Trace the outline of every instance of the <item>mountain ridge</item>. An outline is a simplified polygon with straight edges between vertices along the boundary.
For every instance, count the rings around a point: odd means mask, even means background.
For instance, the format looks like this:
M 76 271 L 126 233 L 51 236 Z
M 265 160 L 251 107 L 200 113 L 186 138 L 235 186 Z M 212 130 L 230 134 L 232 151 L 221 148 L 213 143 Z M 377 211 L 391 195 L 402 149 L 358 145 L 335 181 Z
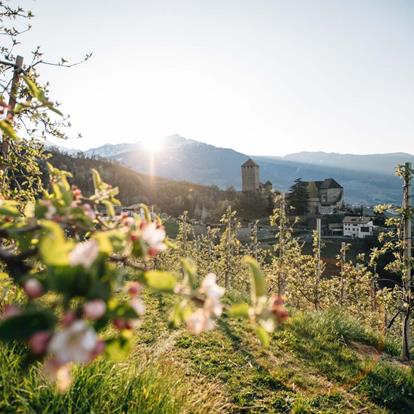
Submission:
M 387 202 L 396 203 L 401 201 L 401 183 L 393 173 L 397 164 L 407 161 L 414 162 L 414 155 L 402 152 L 379 154 L 348 154 L 304 151 L 283 156 L 250 156 L 229 148 L 218 147 L 175 134 L 163 139 L 161 151 L 150 152 L 142 142 L 119 144 L 108 144 L 85 151 L 86 156 L 101 157 L 115 160 L 139 172 L 177 180 L 186 180 L 205 185 L 216 185 L 222 188 L 233 187 L 241 189 L 240 165 L 249 158 L 254 159 L 261 168 L 260 173 L 262 181 L 270 180 L 278 190 L 287 191 L 297 177 L 306 180 L 318 180 L 331 177 L 336 179 L 345 189 L 345 199 L 350 203 L 376 204 Z

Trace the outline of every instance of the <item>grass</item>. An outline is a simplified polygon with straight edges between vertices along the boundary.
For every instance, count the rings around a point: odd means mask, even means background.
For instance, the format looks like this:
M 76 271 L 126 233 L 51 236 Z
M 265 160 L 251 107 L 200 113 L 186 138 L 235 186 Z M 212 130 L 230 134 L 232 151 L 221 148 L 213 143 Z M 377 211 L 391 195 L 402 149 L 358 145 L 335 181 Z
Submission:
M 271 346 L 266 349 L 260 346 L 252 330 L 241 322 L 223 318 L 215 330 L 196 337 L 183 330 L 171 330 L 167 329 L 168 301 L 148 300 L 147 311 L 142 327 L 136 334 L 137 346 L 133 355 L 121 365 L 101 361 L 77 371 L 74 385 L 66 395 L 59 395 L 41 381 L 35 367 L 27 371 L 22 367 L 25 352 L 15 347 L 5 347 L 0 357 L 0 413 L 9 413 L 243 413 L 329 414 L 354 413 L 414 413 L 414 379 L 411 370 L 391 355 L 397 351 L 392 343 L 383 343 L 374 333 L 362 328 L 360 324 L 337 310 L 327 312 L 295 313 L 284 327 L 275 332 Z
M 195 393 L 191 385 L 194 381 L 189 380 L 177 367 L 167 360 L 151 360 L 139 355 L 133 355 L 124 363 L 115 364 L 102 360 L 86 367 L 76 369 L 74 373 L 74 382 L 69 392 L 60 394 L 51 386 L 43 381 L 39 373 L 38 367 L 25 368 L 24 361 L 26 354 L 22 347 L 12 346 L 2 346 L 0 360 L 0 410 L 2 414 L 11 413 L 42 413 L 46 414 L 83 413 L 99 414 L 108 413 L 120 414 L 125 413 L 176 413 L 211 412 L 224 405 L 214 395 L 211 387 Z

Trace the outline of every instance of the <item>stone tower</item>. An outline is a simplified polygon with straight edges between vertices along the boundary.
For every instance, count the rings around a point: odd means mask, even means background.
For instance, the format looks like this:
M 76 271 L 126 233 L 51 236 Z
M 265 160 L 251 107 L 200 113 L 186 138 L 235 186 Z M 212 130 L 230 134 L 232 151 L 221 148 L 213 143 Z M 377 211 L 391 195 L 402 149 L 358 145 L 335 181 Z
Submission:
M 260 184 L 259 169 L 259 165 L 255 163 L 252 159 L 248 159 L 245 163 L 243 163 L 241 167 L 242 177 L 242 192 L 255 192 L 259 190 Z

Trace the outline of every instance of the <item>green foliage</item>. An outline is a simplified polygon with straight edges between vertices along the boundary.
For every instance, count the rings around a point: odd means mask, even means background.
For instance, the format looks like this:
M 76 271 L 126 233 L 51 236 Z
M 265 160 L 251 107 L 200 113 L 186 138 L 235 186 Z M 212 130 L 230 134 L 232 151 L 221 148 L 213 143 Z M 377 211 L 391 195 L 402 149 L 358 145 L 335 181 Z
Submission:
M 295 184 L 291 187 L 287 197 L 288 204 L 292 209 L 294 214 L 300 216 L 305 215 L 308 211 L 308 206 L 309 196 L 307 188 L 307 184 L 299 178 L 295 180 Z

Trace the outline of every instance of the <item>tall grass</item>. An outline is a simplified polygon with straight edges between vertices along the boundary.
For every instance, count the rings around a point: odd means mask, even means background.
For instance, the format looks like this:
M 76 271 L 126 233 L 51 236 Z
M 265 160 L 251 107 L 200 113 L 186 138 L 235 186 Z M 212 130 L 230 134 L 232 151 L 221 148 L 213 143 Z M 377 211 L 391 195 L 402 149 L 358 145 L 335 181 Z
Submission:
M 115 364 L 102 360 L 86 367 L 76 369 L 74 373 L 75 380 L 70 390 L 64 394 L 58 394 L 52 386 L 44 382 L 39 373 L 39 367 L 25 368 L 24 360 L 28 356 L 23 348 L 15 346 L 0 346 L 0 414 L 14 413 L 74 414 L 83 413 L 100 414 L 109 413 L 113 414 L 130 413 L 145 414 L 214 412 L 214 398 L 208 403 L 205 392 L 195 391 L 182 371 L 166 360 L 155 361 L 136 356 L 123 363 Z

